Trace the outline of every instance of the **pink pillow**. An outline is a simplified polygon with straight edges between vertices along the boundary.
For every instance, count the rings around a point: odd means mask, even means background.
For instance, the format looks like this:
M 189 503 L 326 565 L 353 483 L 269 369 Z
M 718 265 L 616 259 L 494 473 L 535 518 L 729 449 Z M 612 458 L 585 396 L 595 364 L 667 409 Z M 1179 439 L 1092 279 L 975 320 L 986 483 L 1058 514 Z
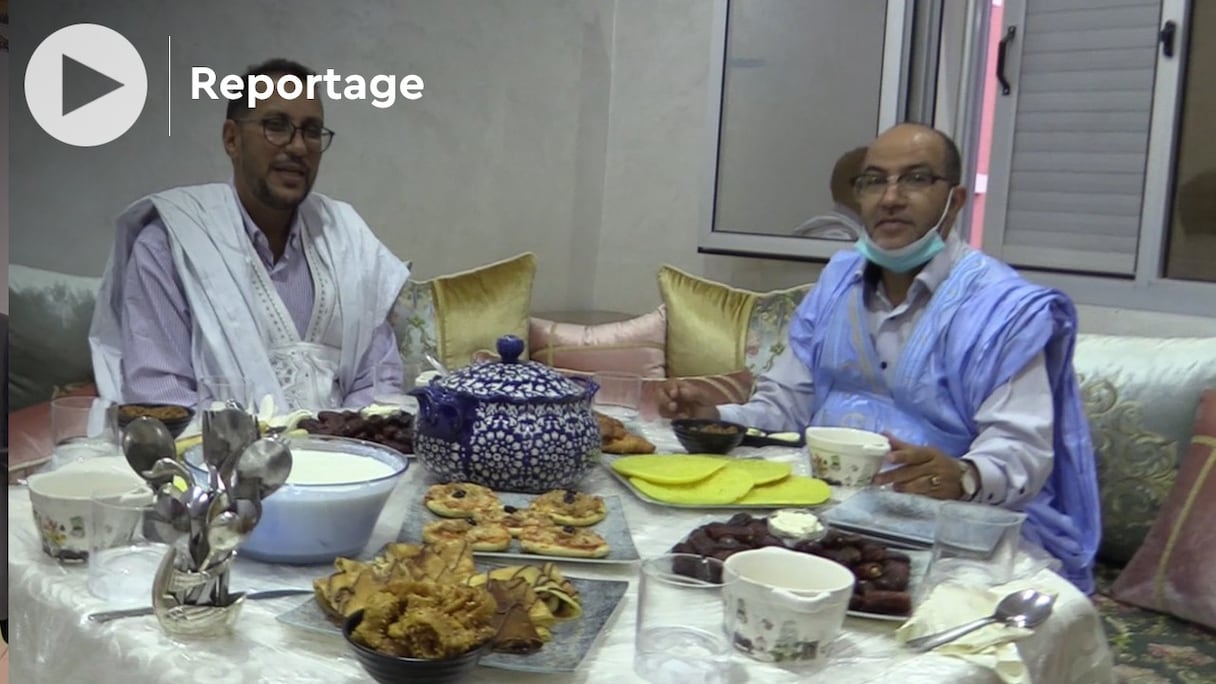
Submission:
M 557 368 L 593 373 L 599 371 L 631 372 L 645 378 L 662 378 L 666 376 L 666 309 L 661 305 L 654 311 L 628 320 L 590 326 L 532 318 L 530 322 L 529 343 L 529 358 Z
M 1216 520 L 1216 388 L 1204 391 L 1197 413 L 1193 438 L 1172 489 L 1144 542 L 1119 575 L 1111 590 L 1111 596 L 1117 600 L 1164 613 L 1216 629 L 1216 562 L 1216 528 L 1213 524 Z

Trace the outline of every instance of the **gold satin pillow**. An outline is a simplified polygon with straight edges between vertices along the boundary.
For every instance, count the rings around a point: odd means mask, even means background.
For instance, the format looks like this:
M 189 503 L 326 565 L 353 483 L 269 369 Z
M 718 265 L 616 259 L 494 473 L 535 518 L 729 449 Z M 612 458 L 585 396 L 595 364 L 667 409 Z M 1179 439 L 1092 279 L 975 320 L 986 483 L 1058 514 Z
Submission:
M 535 254 L 529 252 L 506 260 L 486 265 L 469 271 L 440 277 L 418 284 L 431 287 L 434 303 L 437 352 L 444 364 L 451 368 L 462 367 L 469 364 L 475 352 L 481 349 L 496 349 L 497 338 L 511 333 L 526 341 L 528 337 L 531 298 L 536 266 Z M 526 348 L 521 359 L 528 359 Z
M 665 264 L 658 273 L 660 292 L 667 311 L 667 355 L 668 377 L 702 376 L 728 374 L 746 368 L 755 375 L 768 369 L 774 356 L 784 350 L 789 319 L 799 303 L 809 290 L 810 285 L 770 292 L 754 292 L 703 279 Z

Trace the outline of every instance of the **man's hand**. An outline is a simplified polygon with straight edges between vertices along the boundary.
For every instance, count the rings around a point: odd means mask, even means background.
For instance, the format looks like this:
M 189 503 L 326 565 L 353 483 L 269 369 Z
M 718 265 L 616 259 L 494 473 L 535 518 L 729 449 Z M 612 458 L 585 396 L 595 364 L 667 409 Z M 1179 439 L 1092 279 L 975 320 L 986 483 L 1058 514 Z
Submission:
M 664 418 L 698 418 L 719 419 L 719 414 L 716 408 L 705 394 L 699 389 L 690 384 L 681 382 L 677 380 L 671 380 L 660 385 L 658 392 L 658 408 L 660 415 Z
M 924 495 L 937 499 L 956 500 L 963 497 L 962 472 L 958 460 L 933 447 L 917 446 L 899 440 L 889 434 L 885 434 L 892 448 L 886 459 L 900 467 L 877 474 L 872 482 L 876 485 L 893 484 L 896 491 Z

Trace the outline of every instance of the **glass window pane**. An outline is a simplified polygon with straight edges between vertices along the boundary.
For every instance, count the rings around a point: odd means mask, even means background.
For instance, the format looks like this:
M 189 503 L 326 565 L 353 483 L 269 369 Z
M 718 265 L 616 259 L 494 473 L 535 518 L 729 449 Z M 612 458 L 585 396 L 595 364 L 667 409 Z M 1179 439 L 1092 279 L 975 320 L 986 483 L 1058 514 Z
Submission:
M 1216 63 L 1216 2 L 1193 0 L 1189 34 L 1190 42 L 1182 104 L 1181 126 L 1179 130 L 1172 215 L 1167 245 L 1166 278 L 1216 282 L 1216 88 L 1212 87 L 1211 65 Z
M 847 2 L 790 2 L 786 0 L 737 0 L 729 3 L 722 96 L 714 230 L 789 236 L 814 217 L 830 215 L 834 208 L 830 182 L 835 163 L 849 150 L 869 143 L 877 132 L 882 82 L 887 0 L 851 0 Z M 853 201 L 846 181 L 838 192 L 847 203 Z

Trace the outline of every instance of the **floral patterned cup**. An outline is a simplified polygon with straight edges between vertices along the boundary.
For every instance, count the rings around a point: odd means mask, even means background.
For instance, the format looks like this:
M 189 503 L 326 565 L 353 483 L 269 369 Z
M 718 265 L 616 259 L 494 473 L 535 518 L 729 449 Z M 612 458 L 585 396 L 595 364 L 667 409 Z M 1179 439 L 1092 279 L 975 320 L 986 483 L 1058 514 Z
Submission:
M 31 476 L 28 481 L 34 518 L 41 537 L 43 552 L 63 562 L 78 562 L 87 560 L 90 546 L 91 497 L 98 492 L 111 491 L 115 495 L 129 491 L 144 482 L 132 472 L 122 472 L 118 470 L 67 467 L 63 469 Z

